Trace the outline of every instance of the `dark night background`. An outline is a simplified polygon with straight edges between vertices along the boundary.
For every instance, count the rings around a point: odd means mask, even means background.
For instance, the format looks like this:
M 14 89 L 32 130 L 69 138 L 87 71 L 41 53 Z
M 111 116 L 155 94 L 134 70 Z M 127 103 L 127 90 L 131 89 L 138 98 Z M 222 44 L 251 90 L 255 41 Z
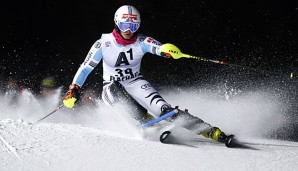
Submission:
M 296 117 L 297 101 L 297 78 L 289 79 L 290 72 L 297 73 L 298 69 L 298 26 L 298 2 L 286 0 L 256 1 L 188 1 L 177 0 L 173 1 L 141 0 L 79 1 L 61 2 L 63 1 L 11 0 L 1 5 L 1 57 L 0 70 L 2 83 L 9 77 L 15 78 L 34 91 L 38 91 L 41 79 L 47 75 L 55 76 L 60 85 L 66 87 L 70 84 L 75 73 L 92 45 L 102 34 L 111 32 L 114 26 L 113 18 L 115 10 L 122 5 L 129 4 L 138 8 L 141 14 L 142 22 L 140 31 L 164 43 L 172 43 L 178 46 L 183 52 L 212 59 L 225 60 L 233 64 L 260 69 L 256 71 L 243 68 L 226 66 L 205 62 L 184 59 L 176 60 L 162 59 L 147 53 L 143 60 L 142 71 L 152 83 L 157 85 L 196 86 L 214 85 L 223 82 L 228 82 L 232 87 L 247 89 L 254 87 L 260 88 L 273 86 L 276 93 L 286 93 L 292 95 L 286 99 L 292 107 L 292 114 Z M 97 67 L 89 77 L 85 86 L 101 86 L 101 78 L 98 74 L 102 73 L 101 67 Z

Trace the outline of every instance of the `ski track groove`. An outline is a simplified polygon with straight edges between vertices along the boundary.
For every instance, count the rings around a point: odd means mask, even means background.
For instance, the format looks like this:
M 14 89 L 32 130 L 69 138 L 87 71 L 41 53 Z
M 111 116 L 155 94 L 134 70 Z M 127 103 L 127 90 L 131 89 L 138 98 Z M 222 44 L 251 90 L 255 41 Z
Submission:
M 9 142 L 7 142 L 0 134 L 0 139 L 3 145 L 1 146 L 3 146 L 2 149 L 3 149 L 9 153 L 12 153 L 14 156 L 15 157 L 20 160 L 21 160 L 21 159 L 18 154 L 17 151 L 17 149 L 11 145 L 10 146 Z
M 72 146 L 70 146 L 66 143 L 70 138 L 71 140 L 76 139 L 80 144 L 83 142 L 90 142 L 94 145 L 96 145 L 98 141 L 99 137 L 95 136 L 83 135 L 78 133 L 72 128 L 77 126 L 75 125 L 69 125 L 50 123 L 52 124 L 44 123 L 36 124 L 26 123 L 21 121 L 9 120 L 0 120 L 0 129 L 1 133 L 0 138 L 0 143 L 1 149 L 9 155 L 4 155 L 0 156 L 0 159 L 2 166 L 11 166 L 8 164 L 16 161 L 12 158 L 16 158 L 21 162 L 19 168 L 30 168 L 31 162 L 34 162 L 27 159 L 32 157 L 32 160 L 36 160 L 43 159 L 39 161 L 39 162 L 49 166 L 50 168 L 53 163 L 50 154 L 60 151 L 69 151 L 69 155 L 64 157 L 70 159 L 74 158 L 74 152 L 72 152 Z M 92 149 L 92 145 L 86 148 L 91 151 Z M 53 156 L 57 158 L 61 158 L 63 156 Z M 15 145 L 10 145 L 13 141 Z M 21 160 L 22 157 L 27 160 Z M 6 141 L 5 139 L 9 140 L 10 142 Z M 85 157 L 88 158 L 87 154 Z M 91 132 L 96 132 L 92 130 Z M 37 170 L 39 168 L 34 168 Z
M 74 133 L 66 129 L 62 129 L 63 125 L 62 126 L 58 125 L 50 125 L 50 126 L 46 124 L 34 125 L 27 125 L 23 123 L 17 123 L 13 121 L 9 121 L 6 123 L 6 127 L 2 130 L 6 137 L 14 142 L 15 141 L 17 141 L 18 147 L 13 150 L 12 146 L 8 146 L 9 144 L 5 139 L 0 137 L 2 142 L 7 146 L 9 150 L 13 153 L 19 158 L 19 155 L 17 155 L 17 151 L 21 152 L 24 154 L 30 153 L 36 155 L 42 156 L 42 154 L 49 151 L 49 149 L 47 148 L 43 148 L 47 146 L 47 144 L 51 143 L 51 146 L 55 148 L 54 149 L 58 148 L 58 143 L 55 142 L 62 140 L 65 140 L 72 136 L 77 135 Z M 27 144 L 28 139 L 30 139 L 31 144 Z M 35 130 L 44 130 L 42 131 L 33 131 Z

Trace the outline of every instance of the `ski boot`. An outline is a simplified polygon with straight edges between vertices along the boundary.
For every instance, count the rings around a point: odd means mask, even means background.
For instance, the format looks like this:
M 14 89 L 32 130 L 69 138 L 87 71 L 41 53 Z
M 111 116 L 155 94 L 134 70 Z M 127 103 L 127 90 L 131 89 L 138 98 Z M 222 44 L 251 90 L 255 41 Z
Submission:
M 230 135 L 228 136 L 218 128 L 216 127 L 212 127 L 209 131 L 203 132 L 202 135 L 207 138 L 210 138 L 218 142 L 225 143 L 226 147 L 232 147 L 233 145 L 233 141 L 234 135 Z

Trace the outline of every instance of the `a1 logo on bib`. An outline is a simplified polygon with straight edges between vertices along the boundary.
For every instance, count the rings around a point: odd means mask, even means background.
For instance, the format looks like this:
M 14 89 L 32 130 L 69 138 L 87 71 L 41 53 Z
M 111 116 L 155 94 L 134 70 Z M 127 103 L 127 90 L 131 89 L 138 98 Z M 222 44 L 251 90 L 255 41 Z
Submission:
M 120 52 L 116 62 L 115 67 L 118 67 L 122 65 L 128 65 L 130 64 L 126 56 L 126 53 L 124 52 Z M 126 52 L 130 54 L 130 60 L 133 60 L 132 49 L 131 49 L 128 51 Z

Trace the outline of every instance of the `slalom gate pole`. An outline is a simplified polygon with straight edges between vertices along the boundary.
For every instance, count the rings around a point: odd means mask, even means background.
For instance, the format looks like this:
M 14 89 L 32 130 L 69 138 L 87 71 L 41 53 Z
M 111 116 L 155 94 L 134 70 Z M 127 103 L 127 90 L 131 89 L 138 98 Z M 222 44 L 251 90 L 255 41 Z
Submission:
M 40 119 L 35 122 L 37 123 L 43 120 L 49 116 L 56 112 L 64 106 L 63 104 L 58 107 L 53 111 Z

